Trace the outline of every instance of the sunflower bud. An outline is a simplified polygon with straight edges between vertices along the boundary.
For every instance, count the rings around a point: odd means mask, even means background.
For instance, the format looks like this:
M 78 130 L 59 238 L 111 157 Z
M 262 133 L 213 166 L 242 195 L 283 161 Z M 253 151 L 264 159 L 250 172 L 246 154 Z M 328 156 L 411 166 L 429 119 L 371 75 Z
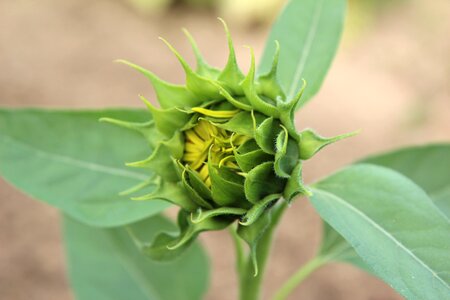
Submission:
M 299 133 L 295 128 L 294 121 L 295 110 L 301 98 L 305 83 L 293 99 L 287 98 L 277 79 L 277 71 L 279 48 L 278 42 L 271 70 L 266 74 L 256 76 L 254 55 L 251 49 L 251 65 L 247 75 L 243 74 L 237 64 L 232 41 L 226 24 L 221 20 L 225 27 L 229 48 L 228 62 L 223 70 L 218 70 L 205 63 L 192 37 L 185 31 L 193 47 L 197 60 L 197 68 L 195 72 L 171 45 L 163 40 L 177 57 L 186 74 L 186 85 L 173 85 L 162 80 L 151 72 L 129 62 L 122 61 L 145 75 L 151 82 L 156 92 L 160 108 L 156 107 L 142 97 L 153 117 L 153 122 L 138 124 L 106 119 L 110 122 L 137 130 L 142 133 L 154 147 L 152 154 L 144 160 L 128 164 L 129 166 L 148 168 L 158 175 L 158 189 L 149 194 L 132 198 L 136 200 L 162 199 L 173 203 L 181 208 L 178 218 L 180 233 L 177 237 L 166 234 L 159 235 L 152 244 L 144 249 L 151 257 L 162 260 L 172 258 L 187 247 L 201 231 L 224 229 L 235 221 L 239 222 L 237 232 L 250 246 L 252 256 L 257 270 L 256 253 L 258 240 L 252 232 L 263 233 L 270 221 L 271 207 L 278 201 L 291 201 L 295 196 L 309 194 L 302 181 L 302 160 L 309 159 L 323 147 L 346 136 L 340 136 L 330 139 L 322 138 L 309 129 Z M 129 191 L 134 193 L 147 184 L 145 183 Z

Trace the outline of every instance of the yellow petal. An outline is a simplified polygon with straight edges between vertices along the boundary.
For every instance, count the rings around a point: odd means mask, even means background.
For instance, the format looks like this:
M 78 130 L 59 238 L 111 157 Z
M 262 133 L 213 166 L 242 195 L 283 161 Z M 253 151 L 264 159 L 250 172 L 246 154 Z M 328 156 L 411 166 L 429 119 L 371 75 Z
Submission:
M 194 130 L 189 130 L 185 132 L 185 134 L 188 140 L 195 144 L 199 144 L 201 145 L 203 144 L 203 140 L 196 134 Z
M 209 176 L 209 172 L 207 164 L 203 164 L 203 165 L 200 170 L 199 173 L 200 176 L 203 181 L 205 181 Z
M 195 144 L 191 142 L 187 142 L 185 145 L 185 151 L 188 152 L 192 152 L 194 153 L 201 152 L 203 149 L 204 148 L 202 144 Z
M 210 123 L 202 120 L 199 121 L 199 122 L 193 129 L 201 139 L 206 140 L 210 139 L 211 137 L 211 133 L 213 133 Z
M 225 111 L 221 111 L 211 110 L 199 107 L 195 107 L 191 109 L 192 111 L 197 112 L 206 116 L 208 116 L 216 118 L 230 118 L 237 114 L 239 111 L 240 110 Z

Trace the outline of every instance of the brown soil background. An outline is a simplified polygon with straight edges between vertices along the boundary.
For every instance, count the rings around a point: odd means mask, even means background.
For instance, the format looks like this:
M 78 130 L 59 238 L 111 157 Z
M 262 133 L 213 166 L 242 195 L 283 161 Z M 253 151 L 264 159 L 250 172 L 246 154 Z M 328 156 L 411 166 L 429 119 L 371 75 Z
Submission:
M 179 8 L 162 16 L 139 16 L 120 1 L 106 0 L 39 0 L 0 1 L 0 105 L 14 107 L 36 106 L 78 108 L 82 107 L 141 106 L 136 94 L 153 97 L 153 91 L 145 79 L 126 67 L 110 63 L 117 58 L 126 58 L 147 67 L 165 79 L 179 83 L 183 83 L 183 73 L 173 56 L 156 37 L 163 36 L 174 43 L 183 54 L 193 61 L 189 47 L 179 28 L 186 27 L 194 34 L 206 57 L 214 65 L 223 65 L 226 57 L 226 46 L 221 27 L 212 12 L 200 12 Z M 362 129 L 358 136 L 330 147 L 305 166 L 306 182 L 312 182 L 330 172 L 365 155 L 406 145 L 437 141 L 450 140 L 450 93 L 448 83 L 450 72 L 450 3 L 446 0 L 423 1 L 410 0 L 379 14 L 371 21 L 349 28 L 338 55 L 320 93 L 298 116 L 298 128 L 312 127 L 326 136 Z M 65 273 L 64 252 L 61 242 L 58 213 L 55 209 L 26 197 L 0 179 L 0 299 L 23 300 L 56 300 L 73 299 Z M 280 226 L 266 280 L 265 299 L 291 274 L 311 256 L 317 248 L 320 237 L 320 221 L 306 199 L 299 199 L 290 208 Z M 383 282 L 348 265 L 332 264 L 319 270 L 297 289 L 290 299 L 402 299 Z M 212 257 L 213 276 L 207 299 L 227 300 L 236 299 L 237 293 L 231 242 L 226 233 L 208 233 L 200 237 Z M 268 28 L 264 26 L 250 29 L 230 25 L 241 64 L 246 68 L 248 64 L 248 50 L 241 45 L 252 45 L 260 58 Z

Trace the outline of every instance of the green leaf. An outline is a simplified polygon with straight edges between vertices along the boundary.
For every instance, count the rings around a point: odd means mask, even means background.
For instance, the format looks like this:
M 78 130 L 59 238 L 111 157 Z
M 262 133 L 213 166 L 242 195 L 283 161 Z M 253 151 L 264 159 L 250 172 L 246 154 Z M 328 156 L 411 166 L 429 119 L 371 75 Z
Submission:
M 397 172 L 378 166 L 361 164 L 349 167 L 315 184 L 311 201 L 321 216 L 345 238 L 375 273 L 408 299 L 445 299 L 450 293 L 450 262 L 448 254 L 450 247 L 450 224 L 447 218 L 436 208 L 427 194 L 410 180 Z
M 358 267 L 363 270 L 369 273 L 372 273 L 372 271 L 356 252 L 352 246 L 335 230 L 327 223 L 323 221 L 322 237 L 322 241 L 319 253 L 319 257 L 324 257 L 328 261 L 335 261 L 346 262 Z
M 397 171 L 408 177 L 425 190 L 433 201 L 449 219 L 450 217 L 450 144 L 437 144 L 414 147 L 410 147 L 374 156 L 367 158 L 361 161 L 387 167 Z
M 450 217 L 450 183 L 447 178 L 450 178 L 450 144 L 436 144 L 423 146 L 409 147 L 373 156 L 360 161 L 387 167 L 397 171 L 408 177 L 425 190 L 433 201 L 443 213 Z M 322 242 L 321 255 L 332 257 L 332 260 L 345 261 L 353 264 L 369 272 L 367 265 L 361 260 L 353 249 L 334 229 L 324 222 L 324 226 Z
M 131 201 L 128 196 L 120 196 L 119 193 L 148 179 L 153 173 L 149 171 L 129 168 L 125 167 L 124 162 L 145 157 L 151 151 L 145 139 L 137 132 L 110 124 L 97 122 L 99 118 L 104 117 L 139 122 L 149 121 L 149 113 L 142 110 L 63 111 L 52 111 L 33 109 L 16 110 L 0 109 L 0 174 L 8 181 L 29 195 L 60 209 L 65 213 L 84 223 L 97 226 L 116 226 L 132 222 L 160 212 L 169 205 L 163 201 L 139 202 Z M 149 186 L 146 191 L 151 191 L 156 186 Z
M 345 16 L 346 0 L 290 0 L 272 28 L 259 68 L 259 73 L 263 74 L 272 68 L 272 62 L 276 49 L 276 40 L 280 45 L 280 52 L 278 70 L 278 78 L 287 95 L 287 99 L 293 99 L 302 86 L 302 78 L 306 80 L 308 85 L 303 95 L 303 99 L 300 106 L 310 99 L 319 89 L 329 68 L 339 43 Z
M 142 254 L 133 242 L 132 236 L 143 241 L 150 241 L 161 230 L 175 230 L 175 226 L 165 218 L 161 216 L 154 217 L 123 227 L 107 229 L 94 228 L 80 223 L 68 217 L 64 217 L 64 233 L 67 251 L 69 278 L 76 297 L 80 300 L 126 300 L 130 299 L 137 300 L 170 300 L 174 299 L 185 300 L 201 299 L 207 289 L 209 272 L 208 261 L 206 255 L 198 244 L 190 248 L 178 259 L 172 262 L 164 264 L 152 261 Z

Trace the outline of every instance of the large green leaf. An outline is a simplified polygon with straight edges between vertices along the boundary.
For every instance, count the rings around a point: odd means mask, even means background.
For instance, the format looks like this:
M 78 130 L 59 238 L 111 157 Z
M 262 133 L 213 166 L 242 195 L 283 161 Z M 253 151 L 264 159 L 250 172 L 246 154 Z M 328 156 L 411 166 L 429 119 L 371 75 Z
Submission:
M 99 117 L 109 117 L 139 122 L 149 120 L 149 113 L 139 110 L 68 111 L 52 111 L 32 109 L 16 110 L 0 109 L 0 174 L 8 181 L 27 194 L 58 208 L 81 222 L 98 226 L 115 226 L 132 222 L 157 213 L 166 208 L 167 204 L 161 201 L 131 201 L 128 196 L 119 196 L 120 192 L 147 179 L 152 174 L 147 171 L 125 167 L 123 163 L 145 158 L 150 152 L 149 144 L 136 132 L 108 124 L 98 122 Z
M 306 79 L 307 85 L 300 104 L 306 103 L 319 89 L 329 68 L 339 43 L 345 16 L 346 0 L 290 0 L 274 25 L 268 39 L 258 73 L 265 73 L 270 69 L 275 51 L 275 40 L 278 40 L 281 46 L 279 60 L 278 78 L 288 98 L 292 99 L 302 86 L 302 79 Z
M 361 161 L 390 168 L 399 172 L 411 179 L 424 190 L 425 190 L 433 201 L 444 214 L 450 218 L 450 144 L 437 144 L 412 147 L 405 148 L 369 157 Z M 354 251 L 352 247 L 330 226 L 324 222 L 324 227 L 322 241 L 321 255 L 330 257 L 334 260 L 349 262 L 362 268 L 367 270 L 367 268 Z
M 320 250 L 318 256 L 325 258 L 329 262 L 346 262 L 358 267 L 363 270 L 369 273 L 373 273 L 367 265 L 356 252 L 352 246 L 335 230 L 327 222 L 323 222 L 322 236 L 322 240 Z
M 148 219 L 123 227 L 106 229 L 91 227 L 78 222 L 68 217 L 64 217 L 64 232 L 67 251 L 69 276 L 72 287 L 78 300 L 174 300 L 190 300 L 201 299 L 207 288 L 209 272 L 207 258 L 197 243 L 176 260 L 169 263 L 161 263 L 152 261 L 141 253 L 132 240 L 137 238 L 142 242 L 150 242 L 159 231 L 174 230 L 175 226 L 162 216 L 154 216 Z
M 401 149 L 399 150 L 378 155 L 367 158 L 361 161 L 387 167 L 397 171 L 408 177 L 425 190 L 433 201 L 449 219 L 450 217 L 450 144 L 435 144 Z
M 325 179 L 314 185 L 311 200 L 321 217 L 337 230 L 353 247 L 374 272 L 408 299 L 446 299 L 450 293 L 450 224 L 447 218 L 439 211 L 425 192 L 413 182 L 399 173 L 386 168 L 367 164 L 361 164 L 349 167 Z

